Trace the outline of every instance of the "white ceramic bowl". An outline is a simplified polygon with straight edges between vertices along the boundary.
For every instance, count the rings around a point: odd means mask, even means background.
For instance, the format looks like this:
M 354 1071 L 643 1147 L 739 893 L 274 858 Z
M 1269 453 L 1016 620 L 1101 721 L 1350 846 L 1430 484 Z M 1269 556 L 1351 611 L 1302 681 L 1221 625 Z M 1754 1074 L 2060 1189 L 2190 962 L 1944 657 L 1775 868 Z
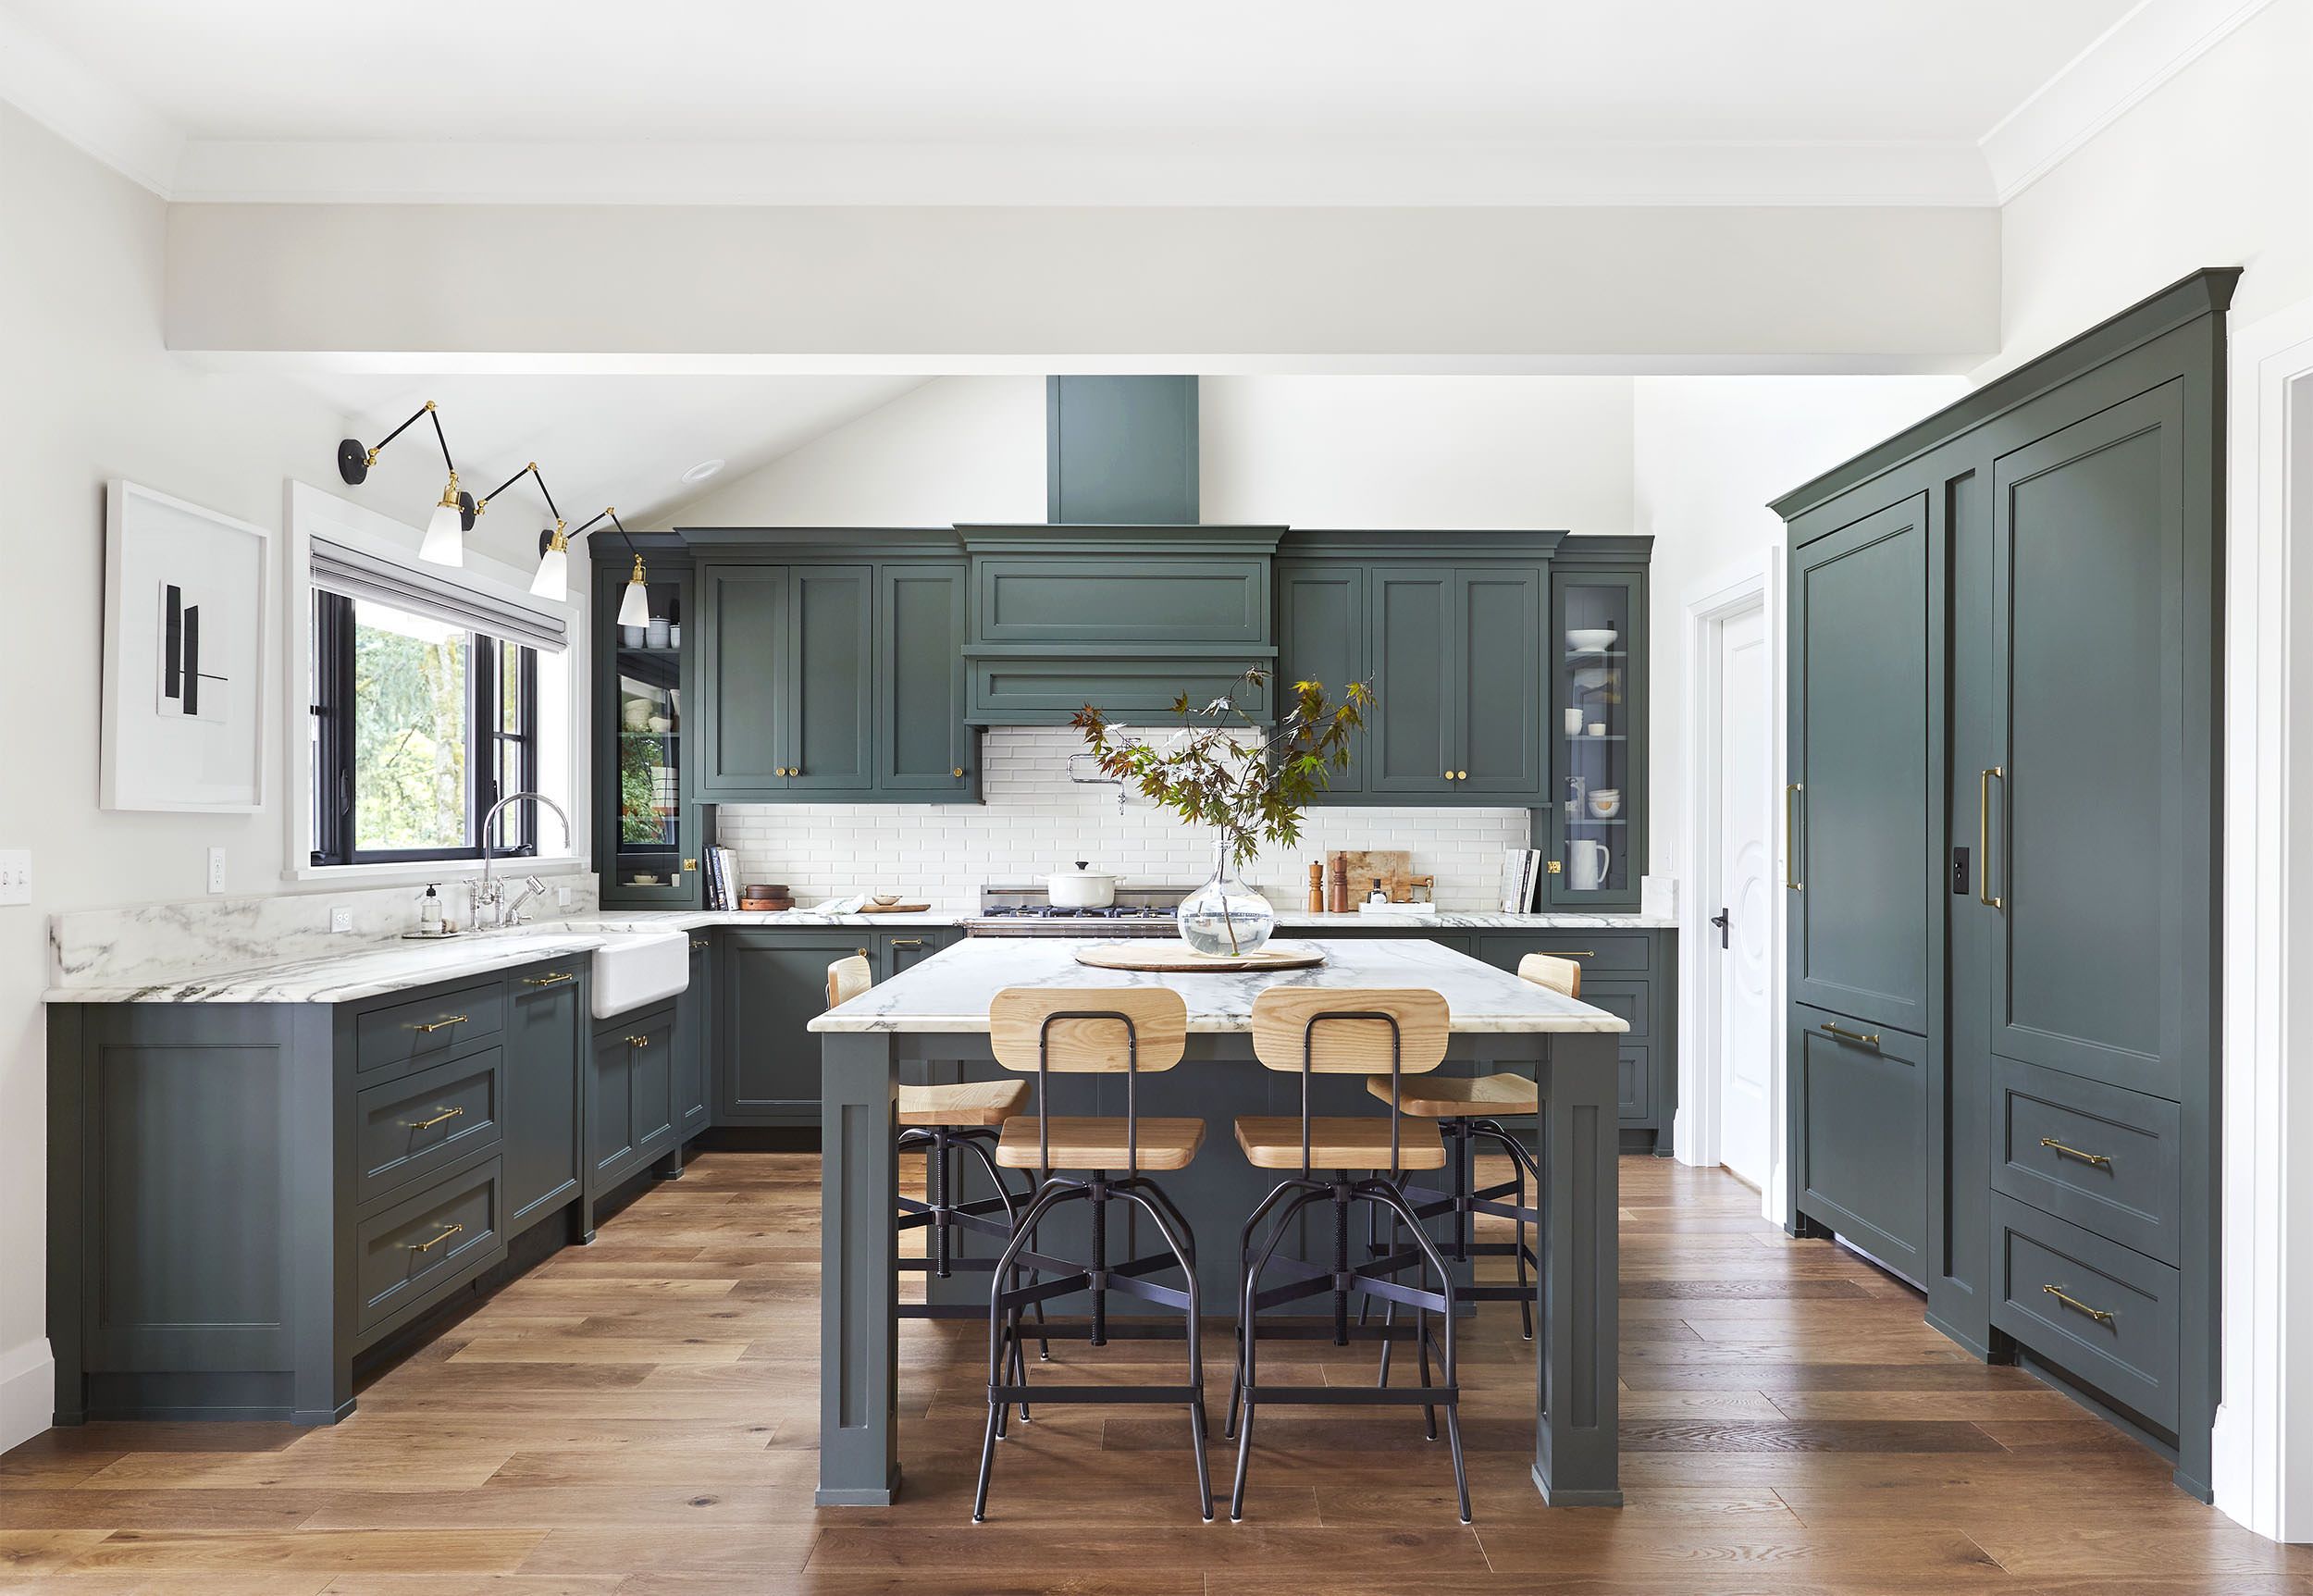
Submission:
M 1602 819 L 1611 819 L 1618 815 L 1622 806 L 1621 796 L 1618 789 L 1600 789 L 1588 794 L 1588 802 L 1593 815 Z
M 1618 637 L 1618 632 L 1611 628 L 1579 628 L 1568 630 L 1565 635 L 1568 646 L 1577 650 L 1602 650 L 1611 648 Z

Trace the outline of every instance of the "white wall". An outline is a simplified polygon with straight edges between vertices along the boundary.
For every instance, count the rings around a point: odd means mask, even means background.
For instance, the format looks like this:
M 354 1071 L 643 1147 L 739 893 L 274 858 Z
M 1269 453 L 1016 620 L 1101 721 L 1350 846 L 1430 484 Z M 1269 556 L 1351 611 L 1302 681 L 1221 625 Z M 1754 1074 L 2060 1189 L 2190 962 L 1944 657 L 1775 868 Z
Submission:
M 1631 379 L 1627 377 L 1221 377 L 1200 382 L 1202 516 L 1210 523 L 1275 523 L 1332 528 L 1559 528 L 1580 532 L 1624 532 L 1631 529 Z
M 280 532 L 287 476 L 326 472 L 341 420 L 310 397 L 272 377 L 203 372 L 165 353 L 161 331 L 164 205 L 147 191 L 88 158 L 12 108 L 0 107 L 0 594 L 35 596 L 25 615 L 0 626 L 0 679 L 10 683 L 20 734 L 0 769 L 0 845 L 35 847 L 33 906 L 0 909 L 0 1449 L 45 1426 L 54 1404 L 44 1341 L 45 1075 L 42 993 L 47 980 L 46 916 L 60 909 L 203 895 L 206 847 L 226 847 L 228 893 L 278 891 L 284 857 L 278 737 L 268 740 L 269 803 L 264 813 L 216 817 L 104 812 L 97 806 L 104 483 L 118 475 Z
M 943 377 L 924 383 L 860 418 L 830 430 L 759 470 L 723 485 L 661 518 L 668 526 L 924 526 L 963 522 L 1041 523 L 1046 518 L 1045 382 L 1037 377 Z
M 2232 310 L 2242 325 L 2313 294 L 2313 202 L 2307 187 L 2308 156 L 2313 155 L 2313 0 L 2277 0 L 2009 202 L 2002 211 L 2003 294 L 2001 369 L 2028 359 L 2200 266 L 2235 265 L 2246 267 Z

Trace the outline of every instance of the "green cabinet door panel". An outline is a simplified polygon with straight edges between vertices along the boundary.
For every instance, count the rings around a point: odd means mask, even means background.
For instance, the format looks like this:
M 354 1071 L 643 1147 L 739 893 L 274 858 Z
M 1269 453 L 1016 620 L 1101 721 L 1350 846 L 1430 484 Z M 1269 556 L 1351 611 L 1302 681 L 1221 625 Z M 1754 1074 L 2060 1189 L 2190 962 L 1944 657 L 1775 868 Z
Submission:
M 1994 1053 L 2174 1099 L 2183 1081 L 2189 897 L 2211 890 L 2182 843 L 2186 818 L 2185 717 L 2212 715 L 2214 706 L 2184 699 L 2184 532 L 2181 383 L 2166 384 L 2000 457 L 1994 470 L 1994 718 L 2000 773 L 1987 782 L 1992 854 L 1983 888 L 1998 900 L 1990 994 Z
M 1589 911 L 1627 910 L 1639 907 L 1640 883 L 1647 871 L 1649 692 L 1646 551 L 1623 548 L 1607 554 L 1588 552 L 1589 538 L 1570 538 L 1559 546 L 1567 566 L 1551 573 L 1551 614 L 1543 637 L 1552 688 L 1540 718 L 1552 769 L 1532 823 L 1535 843 L 1546 855 L 1542 898 L 1545 908 Z M 1572 868 L 1580 844 L 1603 846 L 1605 864 L 1594 888 L 1579 891 Z M 1571 815 L 1566 809 L 1578 785 L 1583 794 L 1612 787 L 1622 793 L 1618 812 L 1602 818 L 1585 802 Z M 1576 650 L 1568 641 L 1569 632 L 1602 628 L 1616 634 L 1607 650 Z M 1568 736 L 1563 716 L 1574 709 L 1585 733 Z M 1602 737 L 1589 738 L 1586 727 L 1594 722 L 1607 728 Z
M 877 568 L 877 667 L 874 679 L 876 754 L 874 782 L 882 791 L 968 797 L 977 783 L 964 720 L 966 678 L 960 650 L 966 620 L 965 567 L 961 562 L 884 564 Z
M 698 786 L 702 798 L 746 798 L 778 792 L 787 785 L 783 772 L 793 762 L 787 748 L 784 694 L 789 689 L 788 572 L 780 566 L 708 564 L 697 573 L 699 664 L 697 674 L 703 702 L 690 707 L 689 721 L 699 728 Z
M 1455 573 L 1453 637 L 1456 660 L 1453 687 L 1461 741 L 1452 790 L 1459 797 L 1484 796 L 1531 804 L 1542 800 L 1547 762 L 1541 738 L 1543 684 L 1540 636 L 1544 594 L 1539 571 L 1475 569 Z
M 1374 794 L 1440 795 L 1450 793 L 1461 740 L 1454 666 L 1455 573 L 1449 568 L 1379 566 L 1369 571 L 1368 653 L 1379 707 L 1367 741 L 1368 768 L 1365 790 Z
M 508 983 L 511 995 L 503 1048 L 506 1081 L 506 1126 L 502 1157 L 505 1200 L 510 1231 L 516 1231 L 577 1195 L 584 1173 L 580 1136 L 584 1060 L 581 1048 L 586 1028 L 584 983 L 569 967 L 560 965 L 515 974 Z
M 591 1048 L 587 1097 L 587 1139 L 589 1184 L 598 1192 L 612 1184 L 635 1162 L 641 1135 L 635 1113 L 637 1051 L 626 1032 L 613 1031 L 597 1033 Z
M 716 977 L 719 1007 L 718 1120 L 724 1124 L 818 1124 L 821 1040 L 806 1029 L 810 1020 L 824 1011 L 828 965 L 864 948 L 874 959 L 874 934 L 839 930 L 810 933 L 748 929 L 724 931 L 722 962 Z
M 1277 571 L 1280 700 L 1299 680 L 1322 683 L 1330 700 L 1336 702 L 1348 684 L 1368 679 L 1366 627 L 1367 583 L 1365 566 L 1347 562 L 1280 563 Z M 1339 798 L 1365 792 L 1370 734 L 1353 734 L 1350 768 L 1331 772 L 1326 796 Z
M 678 1139 L 686 1142 L 711 1125 L 712 1110 L 713 941 L 710 933 L 695 930 L 689 933 L 689 984 L 674 1000 L 674 1029 L 673 1114 Z
M 873 574 L 872 566 L 797 566 L 789 568 L 789 649 L 785 673 L 788 717 L 786 788 L 791 791 L 860 792 L 872 786 Z
M 1841 1015 L 1794 1004 L 1789 1027 L 1789 1081 L 1794 1114 L 1794 1182 L 1800 1212 L 1838 1232 L 1915 1285 L 1927 1275 L 1926 1134 L 1927 1105 L 1923 1042 L 1884 1026 L 1862 1025 Z
M 1790 945 L 1789 988 L 1792 999 L 1876 1024 L 1923 1033 L 1927 1025 L 1930 884 L 1923 867 L 1929 820 L 1927 794 L 1927 498 L 1915 492 L 1791 553 L 1790 776 L 1798 790 L 1786 795 L 1796 890 L 1787 891 Z
M 977 605 L 974 642 L 984 645 L 1053 643 L 1217 647 L 1230 645 L 1262 647 L 1269 643 L 1269 560 L 1254 554 L 1196 558 L 1147 553 L 1119 555 L 1057 554 L 978 554 L 971 557 Z

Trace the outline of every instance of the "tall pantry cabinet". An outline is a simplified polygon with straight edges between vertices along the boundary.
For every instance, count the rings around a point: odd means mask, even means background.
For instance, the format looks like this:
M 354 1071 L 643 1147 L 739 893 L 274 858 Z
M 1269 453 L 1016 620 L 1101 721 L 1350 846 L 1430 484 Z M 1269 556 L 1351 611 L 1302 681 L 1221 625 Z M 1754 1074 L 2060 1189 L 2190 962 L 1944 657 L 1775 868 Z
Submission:
M 2218 778 L 2224 315 L 2238 271 L 2198 272 L 1777 501 L 1788 526 L 1788 767 L 1786 773 L 1791 1229 L 1840 1236 L 1925 1290 L 1929 1321 L 1981 1356 L 2017 1360 L 2174 1457 L 2178 1485 L 2206 1499 L 2218 1369 Z

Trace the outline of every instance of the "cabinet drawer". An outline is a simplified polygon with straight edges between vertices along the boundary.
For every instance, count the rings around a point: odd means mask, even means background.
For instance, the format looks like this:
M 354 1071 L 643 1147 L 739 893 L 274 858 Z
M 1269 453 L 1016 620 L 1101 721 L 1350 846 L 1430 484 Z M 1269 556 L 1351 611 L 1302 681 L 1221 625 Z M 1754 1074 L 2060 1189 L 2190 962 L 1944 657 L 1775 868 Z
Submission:
M 1921 1039 L 1793 1004 L 1788 1032 L 1794 1173 L 1800 1212 L 1832 1228 L 1892 1270 L 1916 1284 L 1927 1276 L 1925 1044 Z
M 1627 1022 L 1629 1038 L 1643 1038 L 1650 1033 L 1651 984 L 1647 980 L 1618 979 L 1591 981 L 1586 978 L 1581 987 L 1580 1001 L 1614 1015 Z
M 427 1299 L 498 1261 L 504 1254 L 501 1219 L 501 1162 L 493 1157 L 377 1214 L 357 1227 L 354 1262 L 357 1300 L 356 1330 L 365 1333 L 424 1304 Z
M 1993 1324 L 2044 1358 L 2165 1431 L 2175 1431 L 2178 1411 L 2179 1333 L 2178 1271 L 2005 1195 L 1994 1195 L 1995 1264 L 1999 1290 L 1991 1316 Z
M 355 1098 L 356 1205 L 437 1171 L 469 1155 L 498 1144 L 502 1134 L 503 1050 L 494 1045 L 459 1059 L 362 1090 Z
M 480 1039 L 499 1035 L 503 1026 L 503 989 L 501 982 L 489 981 L 368 1010 L 354 1018 L 354 1048 L 357 1072 L 441 1055 Z
M 1480 936 L 1480 957 L 1500 968 L 1514 971 L 1525 953 L 1540 952 L 1575 959 L 1583 969 L 1586 986 L 1591 974 L 1611 971 L 1644 973 L 1651 968 L 1652 937 L 1643 933 L 1598 933 L 1577 930 L 1486 934 Z
M 2170 1265 L 2179 1263 L 2178 1221 L 2181 1198 L 2181 1128 L 2179 1105 L 2116 1086 L 1995 1056 L 1993 1062 L 1997 1108 L 1992 1183 L 1997 1190 Z

